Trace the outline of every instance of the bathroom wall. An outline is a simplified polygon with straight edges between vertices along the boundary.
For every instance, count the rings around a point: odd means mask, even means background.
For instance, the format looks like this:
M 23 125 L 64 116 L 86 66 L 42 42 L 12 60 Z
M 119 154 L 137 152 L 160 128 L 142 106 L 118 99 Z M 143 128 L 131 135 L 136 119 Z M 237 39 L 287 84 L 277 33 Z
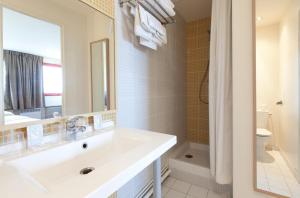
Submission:
M 177 136 L 179 145 L 186 140 L 186 121 L 185 117 L 186 107 L 186 90 L 185 86 L 186 76 L 186 63 L 185 27 L 185 23 L 179 15 L 175 24 L 167 25 L 168 39 L 168 44 L 160 48 L 156 51 L 140 46 L 133 32 L 133 17 L 128 15 L 125 7 L 122 11 L 116 1 L 116 16 L 117 70 L 117 123 L 118 127 L 127 127 L 145 129 L 165 133 L 173 134 Z M 118 197 L 134 197 L 148 181 L 151 175 L 151 171 L 144 171 L 122 188 L 118 193 Z
M 279 141 L 280 145 L 281 152 L 287 161 L 290 167 L 294 173 L 299 175 L 299 158 L 300 154 L 299 115 L 299 45 L 299 11 L 300 5 L 299 1 L 294 1 L 294 2 L 288 12 L 283 18 L 280 25 L 280 39 L 279 43 L 280 49 L 280 81 L 281 79 L 280 88 L 280 93 L 284 104 L 280 108 L 280 112 L 281 112 Z
M 204 73 L 206 72 L 209 60 L 209 44 L 210 46 L 209 37 L 210 23 L 211 21 L 209 17 L 204 19 L 198 20 L 193 22 L 189 22 L 186 27 L 187 60 L 186 80 L 187 98 L 187 137 L 189 141 L 197 143 L 205 144 L 209 144 L 209 124 L 208 101 L 208 73 Z M 201 93 L 200 92 L 200 86 L 201 82 L 205 75 L 206 74 L 203 85 Z M 200 101 L 200 96 L 204 101 Z
M 186 137 L 185 122 L 185 99 L 186 95 L 185 88 L 185 75 L 186 71 L 185 56 L 185 23 L 181 17 L 177 17 L 177 22 L 167 26 L 168 38 L 168 44 L 158 49 L 158 51 L 154 51 L 139 45 L 133 31 L 133 17 L 122 15 L 119 10 L 116 17 L 117 41 L 118 45 L 117 54 L 117 87 L 118 93 L 117 100 L 118 106 L 117 121 L 119 126 L 124 127 L 132 127 L 151 130 L 177 135 L 179 144 L 183 142 Z
M 278 88 L 280 84 L 279 77 L 280 60 L 279 47 L 279 24 L 274 24 L 261 27 L 257 27 L 256 32 L 256 95 L 257 103 L 256 105 L 258 110 L 268 111 L 271 115 L 269 119 L 268 125 L 268 129 L 273 133 L 273 139 L 271 143 L 278 146 L 279 122 L 280 107 L 275 103 L 280 100 L 281 100 L 279 90 Z

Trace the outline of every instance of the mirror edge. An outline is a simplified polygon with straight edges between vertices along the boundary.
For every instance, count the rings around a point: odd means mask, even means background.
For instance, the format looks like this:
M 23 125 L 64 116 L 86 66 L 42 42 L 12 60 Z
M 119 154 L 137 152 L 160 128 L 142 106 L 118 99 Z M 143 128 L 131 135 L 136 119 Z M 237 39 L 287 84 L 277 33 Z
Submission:
M 2 11 L 3 5 L 1 0 L 0 3 L 0 71 L 3 71 L 3 62 L 3 31 L 3 15 Z M 0 91 L 0 98 L 2 98 L 2 100 L 0 100 L 0 126 L 5 125 L 4 120 L 4 90 L 2 84 L 3 78 L 4 80 L 3 72 L 0 72 L 0 78 L 1 82 Z

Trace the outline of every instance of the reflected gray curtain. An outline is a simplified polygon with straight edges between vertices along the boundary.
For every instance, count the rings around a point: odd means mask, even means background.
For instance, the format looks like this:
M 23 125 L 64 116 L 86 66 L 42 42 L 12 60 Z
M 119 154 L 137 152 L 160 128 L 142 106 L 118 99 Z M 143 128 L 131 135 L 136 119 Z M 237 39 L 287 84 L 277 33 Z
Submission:
M 43 57 L 38 56 L 9 50 L 4 50 L 3 59 L 4 57 L 5 83 L 5 94 L 4 98 L 5 110 L 20 110 L 27 109 L 40 108 L 44 107 L 43 86 L 43 76 L 42 71 L 43 61 Z

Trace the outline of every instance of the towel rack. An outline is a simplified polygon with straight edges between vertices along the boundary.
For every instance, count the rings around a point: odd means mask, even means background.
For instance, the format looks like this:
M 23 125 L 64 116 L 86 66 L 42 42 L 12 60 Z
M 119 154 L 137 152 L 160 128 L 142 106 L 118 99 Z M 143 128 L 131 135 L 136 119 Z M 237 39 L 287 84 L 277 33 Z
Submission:
M 120 0 L 120 6 L 123 7 L 125 3 L 126 4 L 130 4 L 130 5 L 135 7 L 136 6 L 139 4 L 141 6 L 158 20 L 164 25 L 175 23 L 176 21 L 174 17 L 170 16 L 168 12 L 163 8 L 157 0 L 151 0 L 156 3 L 157 7 L 159 7 L 159 9 L 158 9 L 146 0 Z M 163 13 L 168 17 L 166 17 L 161 13 Z

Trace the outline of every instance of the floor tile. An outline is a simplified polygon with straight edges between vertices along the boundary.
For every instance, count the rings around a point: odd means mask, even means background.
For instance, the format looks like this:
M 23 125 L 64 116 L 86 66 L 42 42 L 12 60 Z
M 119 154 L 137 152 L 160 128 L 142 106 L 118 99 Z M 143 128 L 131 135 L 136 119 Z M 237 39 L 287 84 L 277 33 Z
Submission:
M 175 180 L 174 184 L 171 186 L 171 188 L 179 192 L 186 194 L 190 188 L 191 186 L 192 185 L 188 183 L 180 180 Z
M 186 194 L 176 191 L 172 189 L 171 188 L 167 194 L 166 194 L 165 198 L 185 198 L 186 196 Z
M 225 195 L 219 194 L 215 192 L 211 191 L 209 191 L 208 194 L 207 198 L 225 198 Z
M 291 195 L 292 197 L 290 198 L 299 198 L 300 197 L 300 193 L 294 192 L 292 192 Z
M 291 197 L 291 193 L 289 191 L 277 188 L 274 188 L 270 187 L 270 191 L 276 194 L 283 195 L 284 196 Z
M 196 198 L 189 195 L 187 195 L 186 198 Z
M 300 197 L 300 184 L 293 182 L 289 183 L 289 182 L 287 183 L 293 197 Z
M 186 195 L 186 198 L 203 198 L 203 197 L 196 196 Z M 205 198 L 208 198 L 206 197 L 208 196 L 204 197 Z
M 166 196 L 167 193 L 169 192 L 170 188 L 165 186 L 162 186 L 162 195 L 163 197 Z
M 208 192 L 209 190 L 205 188 L 193 185 L 192 185 L 188 192 L 188 195 L 190 195 L 196 198 L 206 198 L 208 194 Z
M 174 184 L 176 180 L 176 179 L 172 177 L 168 177 L 163 183 L 163 185 L 165 185 L 167 187 L 172 187 Z
M 298 189 L 298 184 L 300 188 L 300 184 L 297 181 L 292 173 L 288 167 L 284 159 L 281 155 L 279 151 L 268 151 L 268 152 L 275 160 L 271 163 L 257 162 L 257 180 L 258 188 L 282 195 L 289 196 L 289 198 L 292 194 L 294 198 L 298 193 L 296 189 Z
M 268 183 L 257 183 L 257 188 L 262 190 L 269 191 L 270 191 L 270 187 L 269 187 Z

